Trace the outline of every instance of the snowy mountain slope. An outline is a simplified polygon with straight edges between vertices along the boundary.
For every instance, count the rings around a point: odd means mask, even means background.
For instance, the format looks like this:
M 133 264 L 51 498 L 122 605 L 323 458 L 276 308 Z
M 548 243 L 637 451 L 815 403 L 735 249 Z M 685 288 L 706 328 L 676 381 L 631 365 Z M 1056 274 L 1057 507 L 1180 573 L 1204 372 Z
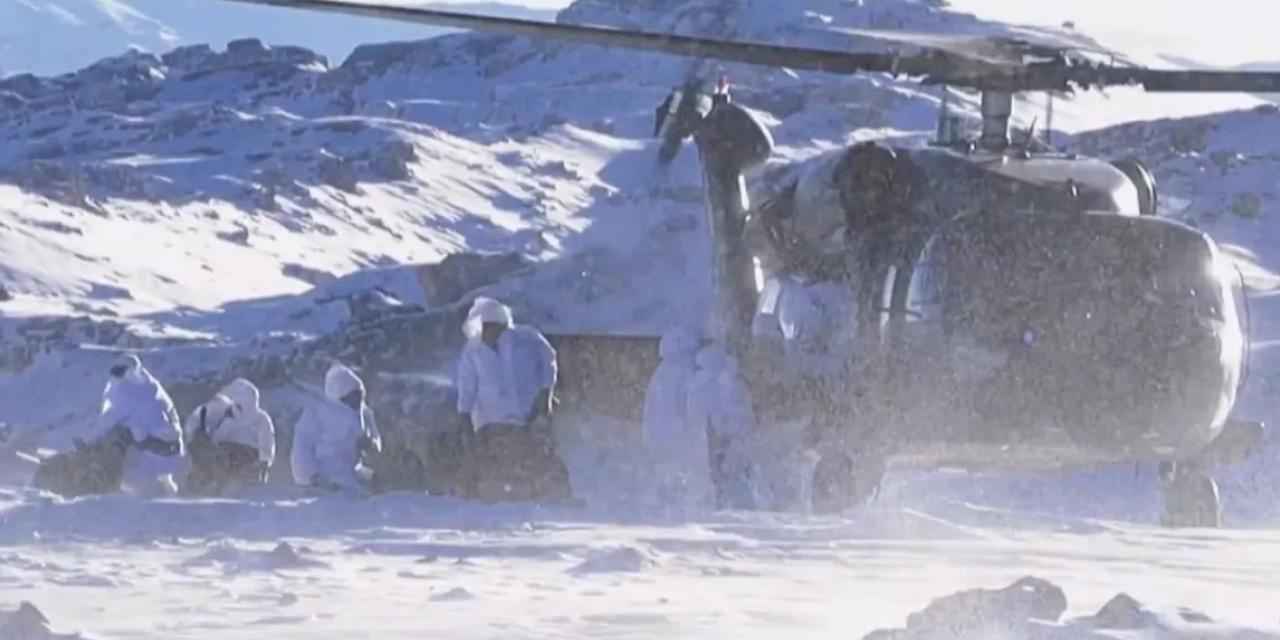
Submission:
M 176 47 L 201 43 L 221 44 L 247 35 L 245 25 L 254 25 L 254 35 L 271 44 L 291 43 L 311 48 L 337 62 L 346 57 L 354 47 L 365 42 L 421 39 L 448 32 L 443 29 L 429 29 L 374 20 L 316 15 L 210 0 L 14 0 L 0 6 L 0 77 L 25 73 L 45 75 L 64 73 L 134 48 L 160 55 Z M 551 19 L 553 11 L 497 2 L 444 2 L 431 5 L 449 9 L 531 19 Z
M 226 53 L 198 48 L 179 49 L 162 58 L 137 53 L 104 60 L 75 74 L 49 79 L 18 77 L 0 83 L 12 108 L 6 112 L 6 146 L 0 164 L 25 191 L 73 204 L 110 200 L 85 207 L 97 211 L 163 202 L 182 220 L 208 202 L 206 237 L 262 228 L 241 216 L 253 211 L 256 220 L 268 219 L 304 236 L 306 246 L 324 245 L 315 235 L 341 232 L 344 246 L 363 233 L 349 228 L 373 210 L 385 217 L 388 206 L 429 209 L 446 200 L 485 218 L 493 215 L 447 189 L 429 184 L 422 199 L 381 192 L 379 184 L 398 191 L 397 181 L 416 182 L 406 190 L 424 190 L 407 165 L 426 124 L 490 144 L 505 136 L 529 136 L 565 121 L 606 134 L 600 153 L 615 145 L 608 136 L 637 141 L 648 136 L 652 105 L 689 72 L 691 63 L 668 57 L 545 44 L 497 36 L 458 36 L 420 43 L 362 48 L 341 68 L 327 72 L 324 58 L 296 48 L 265 48 L 251 41 L 234 43 Z M 937 100 L 914 84 L 875 77 L 837 78 L 730 65 L 741 99 L 775 115 L 781 158 L 796 157 L 817 146 L 844 144 L 849 126 L 921 132 L 931 127 L 929 110 Z M 830 2 L 778 14 L 726 6 L 670 3 L 645 11 L 596 3 L 567 9 L 564 18 L 810 43 L 816 38 L 836 47 L 851 43 L 821 30 L 828 22 L 850 26 L 900 26 L 956 32 L 986 32 L 1004 29 L 922 3 L 875 2 L 856 8 Z M 295 250 L 288 259 L 330 272 L 380 260 L 430 260 L 442 254 L 414 236 L 424 214 L 401 213 L 362 230 L 375 238 L 355 255 L 311 258 Z M 185 304 L 206 308 L 231 298 L 217 294 L 179 300 L 175 293 L 135 294 L 135 302 L 122 302 L 120 278 L 94 277 L 99 292 L 74 305 L 120 312 L 146 311 L 153 294 L 157 304 Z M 533 201 L 551 202 L 544 190 L 488 199 L 507 211 L 519 211 Z M 55 287 L 23 276 L 10 286 L 21 298 L 35 290 L 66 296 L 67 282 Z M 77 228 L 61 219 L 64 225 L 41 219 L 34 225 L 56 245 Z M 234 281 L 208 260 L 196 259 L 209 267 L 208 277 L 182 278 L 180 282 Z M 299 291 L 278 279 L 255 292 L 265 294 Z M 581 210 L 584 196 L 565 196 L 555 206 Z M 600 193 L 633 192 L 629 184 L 598 185 Z M 1071 131 L 1070 107 L 1059 105 L 1059 126 Z M 496 165 L 483 158 L 466 159 L 467 171 Z M 286 260 L 286 241 L 271 248 L 275 260 Z M 301 208 L 320 218 L 313 223 L 298 221 Z M 310 186 L 319 182 L 338 191 L 321 194 Z M 33 309 L 31 299 L 13 305 L 19 312 Z M 351 193 L 363 179 L 370 194 Z M 165 288 L 162 284 L 134 283 L 134 288 Z M 440 158 L 456 153 L 443 142 Z M 566 173 L 569 190 L 582 185 Z M 592 99 L 584 101 L 582 87 L 592 88 Z M 397 245 L 398 249 L 373 248 L 379 243 Z M 346 114 L 354 121 L 326 120 Z M 620 72 L 638 66 L 644 74 Z M 264 207 L 280 211 L 257 216 Z M 287 239 L 295 235 L 263 231 Z

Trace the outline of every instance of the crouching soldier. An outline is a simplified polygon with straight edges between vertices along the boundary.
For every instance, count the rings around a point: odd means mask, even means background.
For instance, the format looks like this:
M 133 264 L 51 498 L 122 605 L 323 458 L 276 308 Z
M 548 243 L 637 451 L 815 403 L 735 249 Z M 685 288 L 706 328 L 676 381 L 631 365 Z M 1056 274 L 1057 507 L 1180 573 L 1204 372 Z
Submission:
M 274 426 L 270 417 L 260 406 L 260 391 L 249 381 L 242 378 L 233 381 L 207 402 L 194 410 L 183 425 L 192 467 L 184 488 L 192 493 L 203 495 L 222 495 L 240 488 L 267 483 L 276 448 Z
M 72 483 L 91 493 L 105 493 L 120 489 L 139 496 L 176 495 L 179 483 L 189 468 L 177 412 L 168 393 L 134 355 L 126 355 L 113 362 L 104 392 L 101 410 L 93 428 L 83 439 L 76 438 L 76 454 L 71 458 L 85 475 Z
M 490 502 L 539 500 L 567 501 L 571 498 L 568 471 L 556 453 L 550 422 L 557 372 L 556 353 L 544 336 L 532 327 L 515 325 L 511 309 L 495 300 L 481 297 L 474 301 L 463 330 L 469 338 L 462 352 L 457 374 L 458 412 L 468 418 L 472 430 L 459 483 L 462 497 Z
M 382 442 L 371 408 L 366 404 L 364 383 L 355 372 L 343 365 L 335 364 L 327 372 L 325 382 L 325 400 L 308 407 L 296 425 L 291 460 L 294 481 L 298 485 L 332 491 L 365 493 L 369 491 L 373 473 L 365 463 L 365 457 L 382 452 Z

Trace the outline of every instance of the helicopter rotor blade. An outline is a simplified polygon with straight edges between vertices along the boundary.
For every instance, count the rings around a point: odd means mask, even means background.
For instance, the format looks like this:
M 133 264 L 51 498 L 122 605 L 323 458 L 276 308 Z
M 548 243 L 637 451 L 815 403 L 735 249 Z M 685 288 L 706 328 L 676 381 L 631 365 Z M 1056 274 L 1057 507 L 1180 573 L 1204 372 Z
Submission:
M 889 54 L 844 52 L 840 51 L 639 31 L 628 31 L 607 27 L 554 23 L 532 20 L 486 16 L 449 11 L 338 0 L 222 0 L 228 2 L 335 13 L 420 24 L 554 39 L 569 42 L 652 51 L 697 58 L 711 58 L 756 65 L 845 74 L 894 71 L 897 57 Z
M 998 67 L 1017 67 L 1023 64 L 1022 52 L 992 37 L 951 34 L 941 34 L 876 30 L 872 29 L 828 28 L 831 32 L 896 44 L 905 45 L 961 57 L 973 63 Z
M 1138 69 L 1121 75 L 1132 75 L 1134 81 L 1150 92 L 1233 92 L 1256 93 L 1280 93 L 1280 71 L 1219 71 Z
M 909 33 L 860 29 L 828 29 L 832 32 L 913 46 L 925 51 L 917 55 L 833 50 L 691 36 L 470 14 L 459 12 L 341 0 L 221 0 L 236 3 L 334 13 L 437 26 L 546 38 L 560 41 L 658 52 L 700 59 L 713 58 L 730 62 L 849 75 L 868 71 L 921 76 L 926 83 L 1006 91 L 1068 91 L 1074 86 L 1087 88 L 1116 85 L 1139 85 L 1151 92 L 1209 92 L 1280 93 L 1280 71 L 1194 71 L 1151 69 L 1117 59 L 1106 65 L 1069 57 L 1074 52 L 1105 52 L 1098 45 L 1073 36 L 1028 33 L 1026 37 Z M 1026 57 L 1041 57 L 1049 60 L 1029 63 Z

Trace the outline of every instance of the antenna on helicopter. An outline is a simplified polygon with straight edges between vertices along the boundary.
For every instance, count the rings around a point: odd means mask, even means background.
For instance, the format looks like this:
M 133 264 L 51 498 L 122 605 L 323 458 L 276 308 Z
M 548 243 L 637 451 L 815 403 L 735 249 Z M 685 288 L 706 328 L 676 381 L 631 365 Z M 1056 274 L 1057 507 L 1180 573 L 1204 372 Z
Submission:
M 1044 138 L 1045 147 L 1052 149 L 1052 122 L 1055 96 L 1053 91 L 1046 91 L 1046 97 Z
M 1031 124 L 1028 129 L 1021 146 L 1024 152 L 1030 152 L 1032 144 L 1035 138 L 1036 127 L 1038 122 L 1038 117 L 1033 119 Z

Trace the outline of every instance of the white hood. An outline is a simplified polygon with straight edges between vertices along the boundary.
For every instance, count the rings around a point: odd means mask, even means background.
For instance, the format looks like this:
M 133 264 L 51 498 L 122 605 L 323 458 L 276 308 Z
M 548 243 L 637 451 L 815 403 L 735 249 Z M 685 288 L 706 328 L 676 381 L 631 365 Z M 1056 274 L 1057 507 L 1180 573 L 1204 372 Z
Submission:
M 213 442 L 230 442 L 254 448 L 258 451 L 259 461 L 269 465 L 273 464 L 276 448 L 274 424 L 271 418 L 260 406 L 260 392 L 253 383 L 240 377 L 228 384 L 210 403 L 216 402 L 218 398 L 225 398 L 234 408 L 233 415 L 218 425 L 211 435 Z
M 478 338 L 481 333 L 482 325 L 486 323 L 500 324 L 509 328 L 514 326 L 514 315 L 510 307 L 494 299 L 482 296 L 475 299 L 463 324 L 463 333 L 467 338 L 472 339 Z
M 352 369 L 340 364 L 335 364 L 328 370 L 325 380 L 325 394 L 328 399 L 338 401 L 353 391 L 358 390 L 364 392 L 365 388 L 362 380 Z

